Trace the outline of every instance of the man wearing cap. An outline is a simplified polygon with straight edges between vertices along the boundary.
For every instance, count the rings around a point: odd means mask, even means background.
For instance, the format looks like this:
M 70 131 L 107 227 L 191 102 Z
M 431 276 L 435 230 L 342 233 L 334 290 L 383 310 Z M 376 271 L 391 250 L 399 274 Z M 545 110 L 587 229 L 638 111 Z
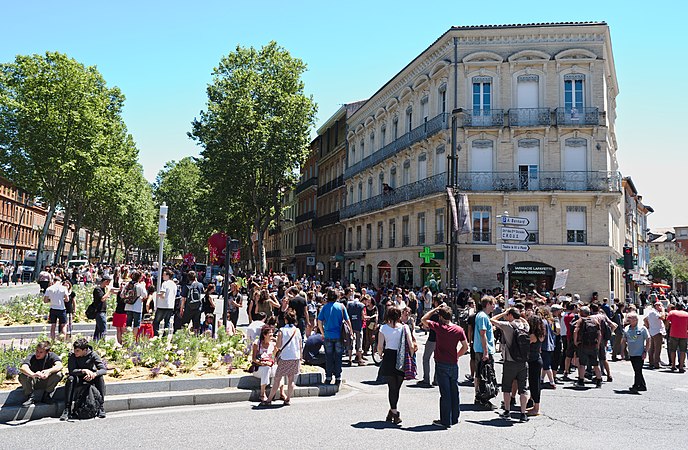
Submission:
M 109 274 L 104 274 L 101 278 L 100 284 L 95 287 L 93 291 L 93 302 L 97 307 L 98 314 L 95 316 L 96 324 L 93 339 L 98 340 L 104 337 L 106 330 L 106 326 L 107 322 L 106 318 L 107 300 L 113 292 L 110 286 L 112 278 Z
M 663 341 L 666 334 L 664 320 L 666 316 L 661 302 L 657 301 L 644 319 L 644 323 L 650 335 L 649 356 L 649 369 L 660 369 L 660 358 Z

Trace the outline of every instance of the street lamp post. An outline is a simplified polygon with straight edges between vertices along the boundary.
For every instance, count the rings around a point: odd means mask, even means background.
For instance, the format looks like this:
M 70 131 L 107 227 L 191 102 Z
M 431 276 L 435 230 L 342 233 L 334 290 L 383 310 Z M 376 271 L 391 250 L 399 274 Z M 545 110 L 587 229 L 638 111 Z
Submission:
M 158 293 L 161 289 L 163 264 L 164 241 L 166 234 L 167 226 L 167 222 L 168 208 L 164 201 L 160 207 L 159 218 L 159 236 L 160 236 L 158 265 L 157 289 Z

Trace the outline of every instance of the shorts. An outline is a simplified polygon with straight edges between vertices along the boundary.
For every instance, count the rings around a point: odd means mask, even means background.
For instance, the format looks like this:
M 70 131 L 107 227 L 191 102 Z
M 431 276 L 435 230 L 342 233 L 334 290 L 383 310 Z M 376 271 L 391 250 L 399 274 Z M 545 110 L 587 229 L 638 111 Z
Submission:
M 476 362 L 477 363 L 481 361 L 483 356 L 483 354 L 482 352 L 478 353 L 473 350 L 472 357 Z M 489 357 L 489 361 L 493 361 L 493 355 L 490 354 Z
M 514 380 L 516 380 L 518 385 L 518 394 L 525 394 L 527 390 L 526 388 L 526 384 L 528 373 L 527 367 L 525 363 L 521 362 L 504 361 L 503 365 L 502 382 L 502 391 L 507 393 L 512 391 L 512 385 Z
M 142 314 L 140 312 L 130 311 L 126 311 L 126 326 L 129 327 L 133 327 L 135 328 L 140 326 L 141 318 Z
M 568 358 L 573 358 L 577 352 L 577 349 L 575 345 L 570 341 L 569 340 L 567 347 L 565 356 Z
M 688 338 L 668 337 L 668 349 L 670 352 L 674 352 L 678 350 L 682 352 L 686 352 L 688 345 Z
M 606 361 L 606 344 L 602 344 L 599 348 L 598 358 L 600 363 Z
M 596 348 L 579 348 L 577 351 L 579 362 L 582 366 L 592 365 L 593 366 L 598 365 L 599 348 L 595 347 Z
M 355 331 L 353 332 L 354 338 L 352 342 L 353 348 L 356 352 L 362 352 L 363 331 L 359 330 L 360 331 Z
M 62 309 L 63 310 L 55 309 L 51 308 L 49 312 L 49 323 L 52 324 L 59 322 L 60 326 L 67 324 L 67 314 L 66 310 Z
M 116 328 L 123 328 L 127 326 L 127 317 L 126 313 L 114 313 L 113 315 L 112 322 L 112 326 Z

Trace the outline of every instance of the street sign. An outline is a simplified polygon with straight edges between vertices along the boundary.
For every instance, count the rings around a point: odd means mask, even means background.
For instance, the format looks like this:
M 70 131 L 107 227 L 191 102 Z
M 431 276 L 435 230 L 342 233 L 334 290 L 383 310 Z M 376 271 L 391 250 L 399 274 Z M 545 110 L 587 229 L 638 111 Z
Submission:
M 520 228 L 502 227 L 501 230 L 501 239 L 506 240 L 510 240 L 525 241 L 528 239 L 529 233 L 524 229 Z
M 529 245 L 523 244 L 519 244 L 501 243 L 501 250 L 504 251 L 511 251 L 526 252 L 530 249 Z
M 306 265 L 309 266 L 315 266 L 316 264 L 316 258 L 313 256 L 307 256 L 306 261 Z
M 431 252 L 429 247 L 425 246 L 427 247 L 424 247 L 422 252 L 419 252 L 419 257 L 424 260 L 424 261 L 427 265 L 436 256 L 434 252 Z
M 510 216 L 501 216 L 501 224 L 503 225 L 520 226 L 527 226 L 529 223 L 529 219 L 525 218 Z

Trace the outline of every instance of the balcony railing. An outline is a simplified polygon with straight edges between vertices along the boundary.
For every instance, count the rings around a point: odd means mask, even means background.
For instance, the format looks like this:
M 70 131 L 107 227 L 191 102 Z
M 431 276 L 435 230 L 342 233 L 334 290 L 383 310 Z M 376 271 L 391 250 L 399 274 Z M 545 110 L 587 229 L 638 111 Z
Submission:
M 302 182 L 297 185 L 294 191 L 294 195 L 297 195 L 310 187 L 316 186 L 317 188 L 317 177 L 312 177 Z
M 562 108 L 564 107 L 556 109 L 557 126 L 566 125 L 599 125 L 599 109 L 596 107 L 570 108 Z
M 381 249 L 383 246 L 383 241 L 382 239 L 378 239 L 377 242 L 377 249 Z
M 330 213 L 323 216 L 315 217 L 313 221 L 312 227 L 315 229 L 320 228 L 338 223 L 340 218 L 340 214 L 339 210 L 334 212 Z
M 539 232 L 537 231 L 532 231 L 528 230 L 529 235 L 528 236 L 527 242 L 536 244 L 539 243 Z
M 398 187 L 390 191 L 350 205 L 345 206 L 340 213 L 342 219 L 353 217 L 361 214 L 379 210 L 400 203 L 417 199 L 429 195 L 445 191 L 446 185 L 446 174 L 441 173 L 410 184 Z
M 490 243 L 490 240 L 491 234 L 488 230 L 487 232 L 483 231 L 473 231 L 473 234 L 472 239 L 474 243 Z
M 425 244 L 425 233 L 419 233 L 418 236 L 418 245 L 422 245 Z
M 595 171 L 531 171 L 527 173 L 523 172 L 467 172 L 459 173 L 458 189 L 466 191 L 586 191 L 609 192 L 620 192 L 621 186 L 621 174 L 617 172 Z
M 294 250 L 295 254 L 310 253 L 314 253 L 315 251 L 315 244 L 312 243 L 308 244 L 297 245 Z
M 295 224 L 301 223 L 310 220 L 314 219 L 315 215 L 315 211 L 310 211 L 296 217 L 295 220 Z
M 322 186 L 318 187 L 317 194 L 319 196 L 323 195 L 330 192 L 335 189 L 344 185 L 344 180 L 343 175 L 337 176 L 337 178 L 326 183 Z
M 550 108 L 518 108 L 509 110 L 509 126 L 513 127 L 516 126 L 549 126 L 551 123 L 551 112 Z
M 463 127 L 504 127 L 504 111 L 500 109 L 486 109 L 482 110 L 478 109 L 471 109 L 464 111 Z
M 436 232 L 435 237 L 435 244 L 444 244 L 444 232 L 442 231 L 438 231 L 440 232 Z
M 572 244 L 583 245 L 587 243 L 587 234 L 585 230 L 567 230 L 567 243 Z
M 392 155 L 416 142 L 430 137 L 443 129 L 448 128 L 449 122 L 449 113 L 441 113 L 423 124 L 398 138 L 357 163 L 352 164 L 344 171 L 344 178 L 348 179 L 354 175 L 381 162 Z
M 279 249 L 275 249 L 277 250 L 271 250 L 266 252 L 266 258 L 271 258 L 280 257 L 281 255 L 281 250 Z
M 396 245 L 396 239 L 392 237 L 390 237 L 389 242 L 389 246 L 390 248 L 394 248 Z
M 367 250 L 371 249 L 372 245 L 372 241 L 369 239 L 367 240 L 366 241 L 366 248 Z
M 410 236 L 408 235 L 403 235 L 402 238 L 402 246 L 405 247 L 409 246 L 410 244 Z

